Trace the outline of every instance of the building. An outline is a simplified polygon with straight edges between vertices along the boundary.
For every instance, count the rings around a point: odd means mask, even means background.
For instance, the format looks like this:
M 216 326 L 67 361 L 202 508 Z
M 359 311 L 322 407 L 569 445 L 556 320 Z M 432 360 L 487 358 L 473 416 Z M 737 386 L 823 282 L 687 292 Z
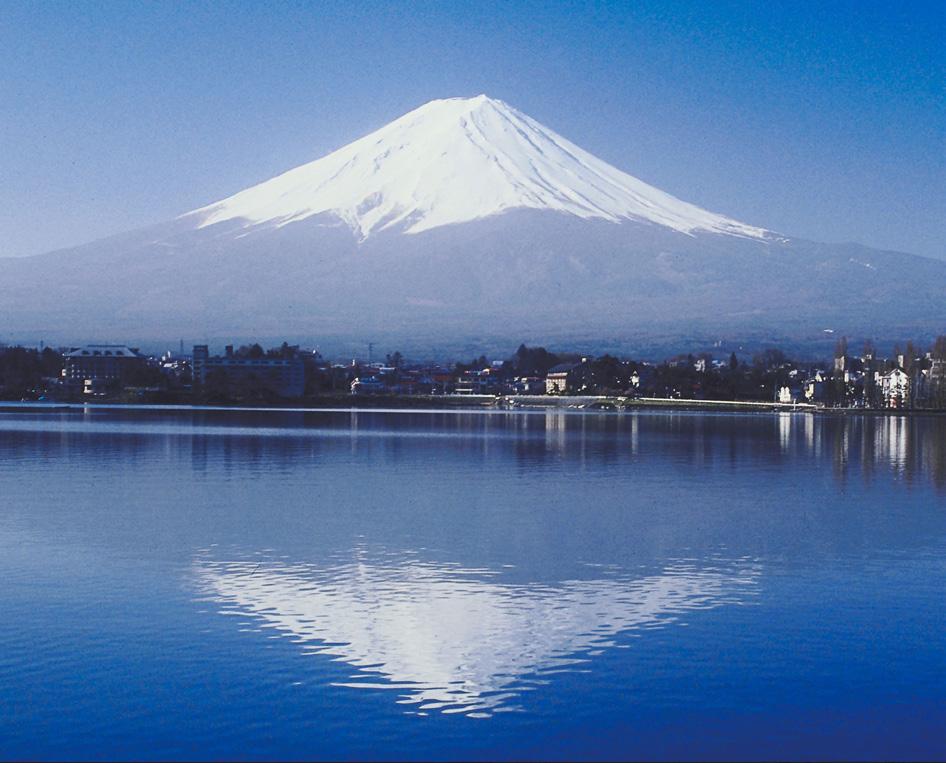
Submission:
M 546 394 L 551 395 L 562 395 L 570 393 L 574 385 L 575 377 L 575 371 L 579 364 L 573 363 L 563 363 L 550 368 L 546 376 Z
M 354 379 L 350 385 L 350 390 L 352 395 L 379 394 L 387 392 L 388 390 L 387 386 L 383 380 L 375 376 L 370 376 L 363 378 L 359 377 Z
M 899 409 L 909 406 L 911 386 L 910 377 L 902 367 L 898 366 L 880 377 L 881 395 L 884 407 Z
M 194 386 L 203 388 L 220 387 L 228 393 L 268 393 L 283 397 L 301 397 L 305 390 L 305 371 L 303 359 L 294 353 L 291 357 L 279 356 L 252 357 L 234 354 L 232 346 L 227 346 L 223 356 L 210 356 L 208 345 L 194 345 L 192 358 Z
M 135 373 L 146 365 L 148 359 L 136 350 L 125 345 L 92 344 L 82 347 L 74 348 L 64 354 L 65 363 L 62 373 L 63 384 L 74 389 L 82 388 L 84 395 L 104 394 L 109 388 L 121 387 L 131 382 Z
M 826 400 L 828 391 L 826 378 L 824 373 L 820 370 L 815 372 L 813 376 L 803 382 L 804 396 L 808 403 L 822 403 Z
M 916 377 L 916 385 L 913 396 L 914 404 L 919 404 L 925 407 L 946 408 L 946 359 L 928 357 L 927 362 L 928 367 L 920 371 Z
M 512 385 L 513 393 L 525 395 L 540 395 L 546 393 L 546 378 L 538 376 L 521 376 L 515 378 Z
M 454 387 L 455 394 L 462 395 L 497 395 L 503 392 L 502 367 L 494 364 L 480 370 L 468 370 L 456 377 Z
M 432 394 L 446 394 L 453 389 L 454 379 L 454 374 L 448 369 L 435 368 L 429 371 L 426 378 L 429 380 L 430 388 Z

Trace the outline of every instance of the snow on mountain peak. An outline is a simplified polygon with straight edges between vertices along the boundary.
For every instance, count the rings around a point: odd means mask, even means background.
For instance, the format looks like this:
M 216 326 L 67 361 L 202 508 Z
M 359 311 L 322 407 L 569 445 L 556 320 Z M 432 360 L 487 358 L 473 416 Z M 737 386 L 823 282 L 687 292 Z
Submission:
M 247 225 L 274 224 L 280 226 L 322 213 L 334 214 L 364 238 L 387 228 L 415 234 L 444 225 L 470 221 L 521 208 L 548 210 L 617 222 L 627 219 L 652 223 L 687 233 L 707 231 L 761 239 L 767 231 L 707 211 L 669 195 L 607 164 L 504 102 L 484 96 L 432 100 L 374 132 L 327 155 L 189 214 L 200 217 L 199 228 L 232 219 L 245 220 Z

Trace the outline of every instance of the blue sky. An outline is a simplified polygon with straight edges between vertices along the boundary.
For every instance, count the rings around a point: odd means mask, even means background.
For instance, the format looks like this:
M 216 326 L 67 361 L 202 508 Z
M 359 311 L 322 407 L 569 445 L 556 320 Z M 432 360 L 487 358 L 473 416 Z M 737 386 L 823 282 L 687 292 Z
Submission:
M 501 98 L 625 171 L 696 204 L 784 233 L 823 241 L 852 241 L 946 258 L 946 2 L 884 3 L 724 2 L 309 3 L 285 2 L 145 3 L 120 2 L 26 3 L 5 0 L 0 18 L 0 256 L 33 254 L 157 222 L 213 201 L 337 148 L 432 98 L 484 93 Z

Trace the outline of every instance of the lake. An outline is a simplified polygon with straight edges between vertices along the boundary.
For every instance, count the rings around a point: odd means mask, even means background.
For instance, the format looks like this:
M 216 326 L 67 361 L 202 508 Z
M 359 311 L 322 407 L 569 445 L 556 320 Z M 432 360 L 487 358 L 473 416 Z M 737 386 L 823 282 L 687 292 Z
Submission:
M 547 411 L 289 411 L 78 408 L 57 410 L 10 406 L 0 411 L 0 750 L 2 758 L 798 758 L 945 758 L 946 733 L 946 417 Z

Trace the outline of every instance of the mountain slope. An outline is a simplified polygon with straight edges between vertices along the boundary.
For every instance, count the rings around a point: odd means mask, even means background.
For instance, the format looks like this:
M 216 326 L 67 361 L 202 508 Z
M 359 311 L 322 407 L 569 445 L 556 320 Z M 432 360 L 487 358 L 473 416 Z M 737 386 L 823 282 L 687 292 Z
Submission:
M 884 337 L 940 334 L 946 324 L 946 262 L 852 245 L 833 246 L 786 238 L 700 209 L 661 192 L 595 158 L 502 103 L 483 98 L 432 102 L 333 154 L 165 224 L 50 254 L 0 262 L 0 339 L 114 339 L 293 338 L 333 346 L 358 346 L 368 336 L 408 349 L 505 345 L 525 339 L 547 343 L 634 344 L 647 337 L 803 337 L 826 329 Z
M 466 222 L 515 209 L 541 209 L 615 222 L 626 219 L 650 222 L 683 232 L 710 231 L 762 238 L 766 232 L 688 204 L 608 165 L 507 104 L 482 95 L 475 98 L 435 100 L 331 154 L 192 213 L 201 227 L 238 218 L 250 224 L 271 223 L 283 225 L 322 213 L 335 214 L 363 238 L 387 228 L 415 234 L 443 225 Z

